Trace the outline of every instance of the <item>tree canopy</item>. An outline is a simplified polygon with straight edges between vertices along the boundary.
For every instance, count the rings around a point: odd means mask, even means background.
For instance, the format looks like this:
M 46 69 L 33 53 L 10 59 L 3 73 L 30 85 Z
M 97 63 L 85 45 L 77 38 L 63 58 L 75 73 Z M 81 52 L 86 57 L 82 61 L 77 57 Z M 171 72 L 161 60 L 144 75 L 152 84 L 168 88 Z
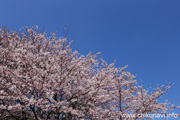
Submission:
M 158 99 L 169 90 L 170 85 L 163 85 L 151 91 L 144 89 L 142 85 L 138 85 L 137 80 L 135 80 L 135 76 L 125 70 L 127 66 L 120 68 L 116 68 L 113 63 L 109 65 L 102 59 L 97 59 L 98 53 L 94 55 L 90 52 L 87 56 L 80 55 L 77 51 L 73 51 L 70 46 L 71 42 L 67 42 L 67 39 L 63 37 L 58 38 L 54 32 L 50 37 L 45 33 L 38 32 L 38 28 L 27 28 L 24 32 L 20 33 L 3 29 L 0 30 L 0 103 L 0 119 L 7 120 L 11 119 L 14 120 L 49 120 L 47 119 L 56 120 L 75 120 L 79 119 L 84 120 L 110 120 L 112 119 L 123 120 L 139 119 L 138 114 L 154 113 L 155 114 L 167 114 L 168 109 L 173 109 L 173 105 L 169 104 L 167 101 L 163 102 L 159 102 Z M 127 114 L 131 114 L 135 116 L 126 117 L 122 117 Z

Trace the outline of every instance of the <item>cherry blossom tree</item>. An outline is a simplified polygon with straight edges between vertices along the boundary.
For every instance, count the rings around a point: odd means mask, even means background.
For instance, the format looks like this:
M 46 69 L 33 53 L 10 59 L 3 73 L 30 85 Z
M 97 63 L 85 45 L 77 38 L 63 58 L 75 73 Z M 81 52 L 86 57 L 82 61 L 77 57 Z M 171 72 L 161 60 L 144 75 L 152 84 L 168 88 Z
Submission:
M 19 33 L 2 29 L 0 31 L 0 107 L 0 119 L 7 120 L 75 120 L 79 119 L 84 120 L 112 120 L 110 119 L 119 120 L 125 120 L 138 119 L 138 114 L 143 113 L 167 113 L 168 109 L 173 109 L 173 106 L 167 102 L 162 103 L 157 100 L 170 89 L 170 85 L 158 87 L 153 91 L 150 92 L 137 83 L 135 76 L 126 71 L 125 70 L 127 66 L 120 68 L 116 68 L 113 63 L 109 65 L 103 60 L 96 58 L 99 53 L 92 55 L 91 52 L 86 56 L 80 55 L 77 51 L 73 51 L 70 47 L 71 42 L 67 42 L 67 38 L 58 38 L 54 32 L 50 37 L 45 33 L 38 32 L 38 28 L 26 28 L 25 32 Z M 129 114 L 129 113 L 133 114 L 133 117 L 123 117 L 123 114 Z

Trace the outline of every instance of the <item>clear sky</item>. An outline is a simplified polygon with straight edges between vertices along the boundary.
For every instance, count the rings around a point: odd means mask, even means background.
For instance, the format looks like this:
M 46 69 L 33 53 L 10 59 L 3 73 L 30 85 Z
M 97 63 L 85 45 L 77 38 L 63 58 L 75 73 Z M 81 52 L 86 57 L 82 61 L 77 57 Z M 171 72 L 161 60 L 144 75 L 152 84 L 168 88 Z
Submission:
M 163 98 L 168 100 L 173 103 L 177 103 L 180 98 L 180 24 L 180 0 L 104 0 L 0 0 L 0 25 L 7 25 L 9 28 L 16 29 L 26 26 L 37 25 L 42 27 L 46 24 L 45 30 L 49 32 L 56 32 L 61 36 L 63 33 L 63 27 L 68 28 L 69 24 L 71 27 L 68 36 L 69 40 L 73 39 L 72 47 L 82 54 L 86 55 L 90 50 L 94 53 L 98 52 L 102 52 L 100 57 L 110 63 L 116 60 L 116 66 L 121 67 L 127 65 L 129 66 L 127 70 L 137 75 L 137 81 L 143 80 L 144 87 L 148 87 L 151 82 L 153 88 L 158 84 L 162 85 L 166 81 L 175 83 L 168 93 Z

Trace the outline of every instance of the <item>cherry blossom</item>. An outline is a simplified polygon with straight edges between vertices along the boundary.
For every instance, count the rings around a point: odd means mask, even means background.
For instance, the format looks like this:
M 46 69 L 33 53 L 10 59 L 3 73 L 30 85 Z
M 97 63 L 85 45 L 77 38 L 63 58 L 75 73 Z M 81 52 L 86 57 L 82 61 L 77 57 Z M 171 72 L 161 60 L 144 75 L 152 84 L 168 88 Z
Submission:
M 70 47 L 71 42 L 68 42 L 66 38 L 58 38 L 54 32 L 50 37 L 45 33 L 39 33 L 37 25 L 36 28 L 26 28 L 25 32 L 19 33 L 2 29 L 0 31 L 0 106 L 0 119 L 7 120 L 11 119 L 16 120 L 27 120 L 25 119 L 45 120 L 49 119 L 54 120 L 91 120 L 89 119 L 98 120 L 123 120 L 138 119 L 136 115 L 134 118 L 123 118 L 122 114 L 129 113 L 135 114 L 144 113 L 167 113 L 168 110 L 174 107 L 167 102 L 162 103 L 157 100 L 170 89 L 170 85 L 158 87 L 150 93 L 148 89 L 144 89 L 142 85 L 138 85 L 137 80 L 135 80 L 135 76 L 126 71 L 127 66 L 121 68 L 117 68 L 114 66 L 115 62 L 109 65 L 102 59 L 98 59 L 96 58 L 99 53 L 92 55 L 91 51 L 87 56 L 80 55 L 77 51 L 73 51 Z

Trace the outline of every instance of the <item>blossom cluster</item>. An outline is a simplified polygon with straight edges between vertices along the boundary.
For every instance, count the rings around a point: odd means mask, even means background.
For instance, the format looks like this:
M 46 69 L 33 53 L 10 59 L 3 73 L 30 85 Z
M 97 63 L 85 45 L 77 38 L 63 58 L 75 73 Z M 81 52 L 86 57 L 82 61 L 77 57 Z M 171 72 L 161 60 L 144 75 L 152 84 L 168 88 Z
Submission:
M 54 119 L 62 120 L 69 119 L 74 120 L 78 119 L 85 120 L 93 119 L 94 120 L 106 120 L 115 119 L 119 120 L 127 118 L 121 118 L 120 114 L 129 113 L 135 114 L 142 113 L 164 113 L 171 108 L 167 102 L 161 103 L 158 102 L 158 98 L 162 95 L 167 92 L 170 86 L 164 86 L 158 87 L 150 93 L 141 86 L 138 86 L 135 76 L 125 70 L 127 66 L 120 68 L 116 68 L 113 63 L 109 65 L 102 59 L 98 59 L 96 58 L 98 54 L 92 55 L 91 51 L 87 56 L 80 55 L 77 51 L 73 51 L 70 47 L 71 42 L 67 42 L 67 39 L 63 37 L 58 38 L 54 32 L 50 37 L 45 33 L 39 32 L 37 28 L 26 28 L 25 32 L 19 33 L 2 29 L 0 31 L 0 106 L 0 119 L 14 119 L 18 120 L 25 119 L 31 119 L 40 120 L 49 119 L 56 120 Z

